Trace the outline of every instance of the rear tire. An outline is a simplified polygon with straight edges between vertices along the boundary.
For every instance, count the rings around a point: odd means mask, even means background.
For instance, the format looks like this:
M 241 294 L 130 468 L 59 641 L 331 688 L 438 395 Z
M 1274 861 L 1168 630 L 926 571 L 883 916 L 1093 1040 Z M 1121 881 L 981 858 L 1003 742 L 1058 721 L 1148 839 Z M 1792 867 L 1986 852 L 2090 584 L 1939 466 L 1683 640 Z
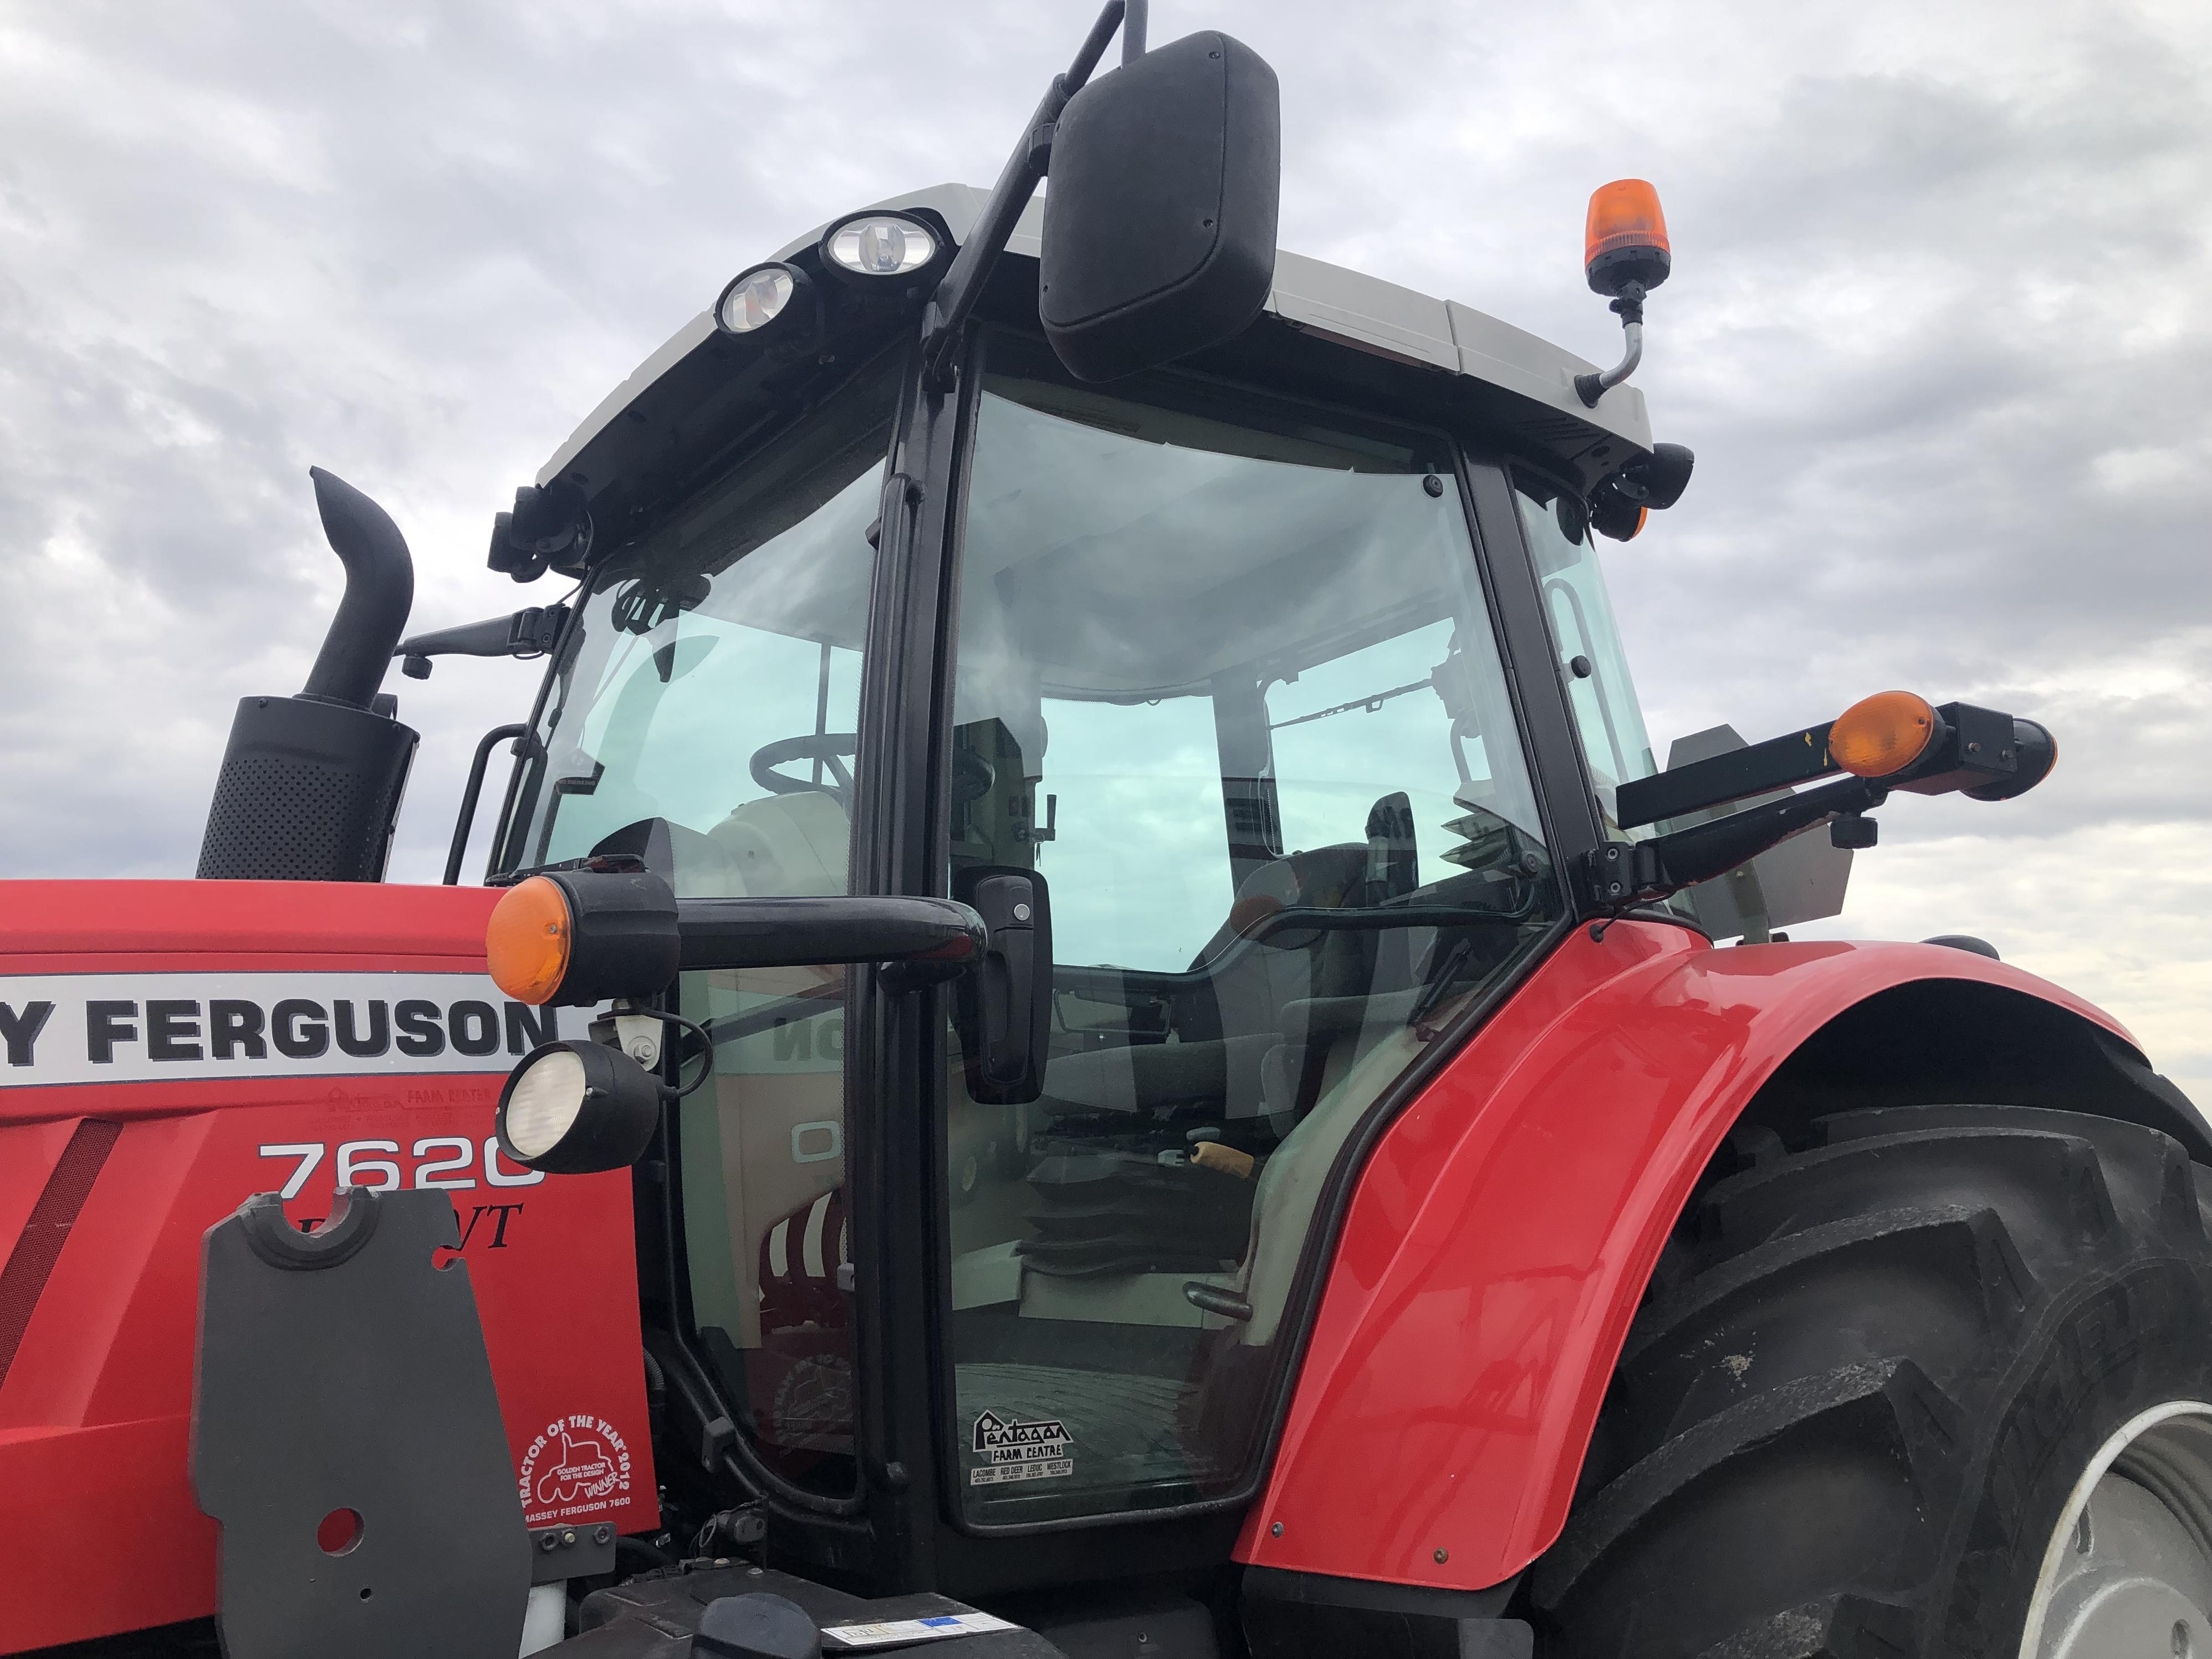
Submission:
M 2046 1626 L 2033 1659 L 2069 1659 L 2108 1650 L 2072 1609 L 2094 1586 L 2077 1576 L 2054 1589 L 2045 1567 L 2090 1499 L 2095 1460 L 2158 1407 L 2212 1401 L 2212 1176 L 2157 1131 L 2076 1114 L 2005 1107 L 1920 1107 L 1845 1113 L 1816 1123 L 1813 1146 L 1791 1152 L 1768 1132 L 1746 1131 L 1752 1164 L 1694 1200 L 1670 1248 L 1669 1272 L 1627 1338 L 1565 1533 L 1531 1571 L 1530 1599 L 1547 1659 L 2018 1659 L 2033 1607 Z M 2197 1433 L 2212 1453 L 2212 1417 L 2182 1413 L 2179 1457 L 2148 1441 L 2106 1478 L 2164 1516 L 2140 1526 L 2131 1571 L 2181 1601 L 2142 1593 L 2137 1624 L 2165 1607 L 2154 1654 L 2212 1656 L 2203 1599 L 2212 1583 L 2212 1455 L 2194 1457 Z

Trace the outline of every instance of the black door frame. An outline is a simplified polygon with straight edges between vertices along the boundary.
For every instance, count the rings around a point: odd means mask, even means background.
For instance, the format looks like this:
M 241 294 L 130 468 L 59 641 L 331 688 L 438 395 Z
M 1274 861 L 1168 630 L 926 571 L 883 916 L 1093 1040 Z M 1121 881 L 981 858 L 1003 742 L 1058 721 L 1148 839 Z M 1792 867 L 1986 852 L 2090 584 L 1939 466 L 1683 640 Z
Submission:
M 950 1307 L 949 1225 L 943 1164 L 948 1098 L 943 992 L 887 994 L 872 970 L 854 974 L 847 1027 L 847 1116 L 855 1285 L 856 1446 L 879 1593 L 934 1587 L 971 1595 L 1092 1578 L 1164 1572 L 1226 1560 L 1249 1498 L 981 1531 L 954 1519 L 955 1456 L 939 1431 L 950 1420 L 944 1310 Z M 928 387 L 910 363 L 887 471 L 860 727 L 877 746 L 856 787 L 853 891 L 942 896 L 949 849 L 949 763 L 960 545 L 982 356 L 999 325 L 971 330 L 951 388 Z M 1603 834 L 1504 457 L 1475 434 L 1449 431 L 1479 570 L 1555 864 L 1563 872 Z M 1350 1198 L 1356 1165 L 1382 1127 L 1575 924 L 1571 896 L 1559 928 L 1373 1108 L 1309 1245 L 1327 1258 Z M 1268 395 L 1350 416 L 1443 430 L 1430 419 L 1261 386 Z M 1277 1398 L 1257 1480 L 1262 1487 L 1301 1356 L 1294 1354 Z M 1302 1347 L 1326 1273 L 1317 1272 L 1292 1341 Z

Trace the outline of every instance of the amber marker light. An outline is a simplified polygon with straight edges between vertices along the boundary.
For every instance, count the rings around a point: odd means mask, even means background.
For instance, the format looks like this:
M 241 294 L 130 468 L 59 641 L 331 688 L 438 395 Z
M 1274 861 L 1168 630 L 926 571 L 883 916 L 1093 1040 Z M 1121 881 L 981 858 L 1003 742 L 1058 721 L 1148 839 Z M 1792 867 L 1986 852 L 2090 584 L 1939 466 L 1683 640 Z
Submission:
M 529 1005 L 544 1005 L 559 991 L 569 963 L 574 929 L 568 902 L 560 885 L 546 877 L 534 875 L 510 888 L 495 906 L 486 927 L 486 949 L 489 975 L 506 994 Z
M 1858 776 L 1871 779 L 1892 776 L 1911 766 L 1925 752 L 1936 731 L 1935 709 L 1923 698 L 1907 691 L 1892 690 L 1873 695 L 1851 706 L 1831 725 L 1828 738 L 1829 757 L 1838 768 Z

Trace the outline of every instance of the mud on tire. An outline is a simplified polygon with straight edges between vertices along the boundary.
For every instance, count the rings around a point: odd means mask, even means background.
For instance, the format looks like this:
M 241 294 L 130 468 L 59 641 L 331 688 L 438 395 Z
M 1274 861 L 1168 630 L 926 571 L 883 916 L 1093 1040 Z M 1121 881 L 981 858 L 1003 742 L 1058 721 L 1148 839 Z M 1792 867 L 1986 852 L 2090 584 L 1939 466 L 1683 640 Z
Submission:
M 1820 1119 L 1802 1151 L 1753 1130 L 1752 1166 L 1705 1189 L 1679 1228 L 1668 1275 L 1632 1329 L 1603 1409 L 1576 1509 L 1561 1539 L 1531 1570 L 1529 1599 L 1544 1659 L 2014 1659 L 2045 1547 L 2076 1480 L 2107 1437 L 2148 1406 L 2212 1396 L 2212 1250 L 2205 1224 L 2212 1177 L 2163 1133 L 2097 1117 L 2025 1108 L 1957 1106 L 1865 1110 Z

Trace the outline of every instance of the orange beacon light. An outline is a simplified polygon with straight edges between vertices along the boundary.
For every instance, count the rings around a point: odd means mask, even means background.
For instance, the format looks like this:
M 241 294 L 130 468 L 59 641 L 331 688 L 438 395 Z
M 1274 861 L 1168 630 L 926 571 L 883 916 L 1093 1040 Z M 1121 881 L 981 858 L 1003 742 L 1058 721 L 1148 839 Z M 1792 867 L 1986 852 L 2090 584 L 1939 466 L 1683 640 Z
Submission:
M 1662 283 L 1671 272 L 1671 251 L 1663 216 L 1655 188 L 1646 180 L 1628 179 L 1601 185 L 1589 198 L 1585 230 L 1585 275 L 1592 290 L 1612 297 L 1611 309 L 1622 319 L 1625 356 L 1613 368 L 1577 375 L 1572 384 L 1584 407 L 1595 408 L 1607 391 L 1626 380 L 1641 361 L 1644 301 L 1649 290 Z

